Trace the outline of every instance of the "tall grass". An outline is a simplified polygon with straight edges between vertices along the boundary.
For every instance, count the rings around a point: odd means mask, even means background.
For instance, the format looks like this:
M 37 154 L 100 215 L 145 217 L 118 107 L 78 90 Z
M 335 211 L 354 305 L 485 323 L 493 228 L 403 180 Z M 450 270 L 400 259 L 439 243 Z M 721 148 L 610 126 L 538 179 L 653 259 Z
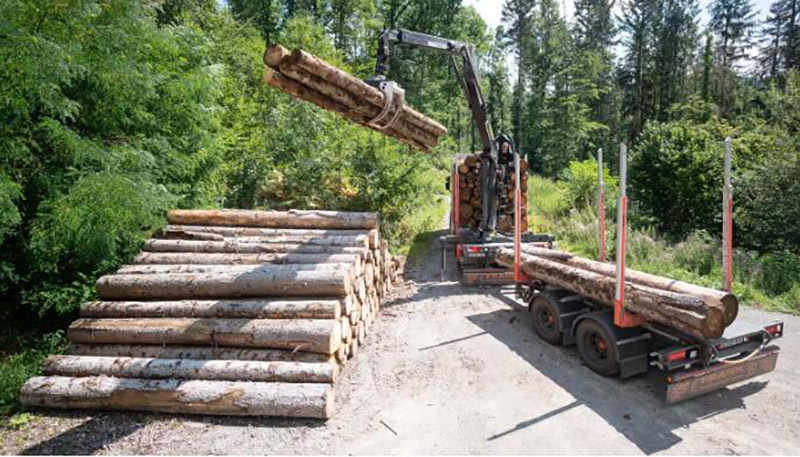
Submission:
M 45 358 L 52 354 L 63 352 L 66 348 L 66 338 L 62 330 L 42 336 L 38 341 L 30 342 L 22 342 L 18 346 L 26 348 L 0 359 L 0 417 L 15 413 L 19 408 L 18 397 L 20 389 L 26 380 L 41 373 L 41 365 Z
M 693 233 L 680 243 L 675 244 L 665 241 L 651 228 L 633 223 L 628 236 L 627 261 L 630 268 L 714 288 L 721 288 L 721 242 L 704 232 Z M 596 258 L 598 254 L 598 222 L 596 208 L 589 207 L 579 210 L 572 207 L 568 183 L 552 180 L 538 176 L 531 176 L 529 180 L 528 200 L 531 230 L 537 233 L 549 233 L 555 236 L 560 249 L 589 258 Z M 800 257 L 789 253 L 774 253 L 762 255 L 735 248 L 734 253 L 734 291 L 743 304 L 773 310 L 796 314 L 800 314 Z M 607 257 L 613 261 L 615 252 L 615 206 L 607 201 L 606 218 L 606 235 Z

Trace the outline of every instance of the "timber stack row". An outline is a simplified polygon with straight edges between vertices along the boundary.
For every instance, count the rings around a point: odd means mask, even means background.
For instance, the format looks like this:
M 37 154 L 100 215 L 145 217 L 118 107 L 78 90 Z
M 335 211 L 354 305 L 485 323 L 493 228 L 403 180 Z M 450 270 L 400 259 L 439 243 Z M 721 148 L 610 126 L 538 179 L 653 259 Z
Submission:
M 297 48 L 291 52 L 281 45 L 273 44 L 268 47 L 263 58 L 265 66 L 262 82 L 292 96 L 338 114 L 353 122 L 394 138 L 415 149 L 429 152 L 448 131 L 441 123 L 429 118 L 404 104 L 392 103 L 387 107 L 385 93 L 315 56 Z
M 480 181 L 481 177 L 481 162 L 479 153 L 462 157 L 458 160 L 459 190 L 459 219 L 461 228 L 475 228 L 479 226 L 483 218 L 482 205 L 482 197 Z M 514 230 L 514 206 L 515 174 L 513 170 L 513 164 L 510 164 L 502 182 L 498 183 L 497 208 L 497 231 L 509 233 Z M 524 234 L 528 229 L 527 202 L 528 166 L 526 161 L 520 160 L 522 221 L 521 229 Z
M 334 386 L 342 366 L 356 354 L 370 332 L 383 300 L 401 275 L 402 262 L 389 253 L 387 243 L 381 239 L 377 214 L 316 211 L 273 212 L 228 210 L 176 210 L 168 213 L 169 225 L 155 238 L 148 241 L 133 263 L 97 280 L 98 300 L 82 305 L 81 318 L 68 327 L 70 346 L 67 355 L 49 357 L 44 366 L 44 376 L 32 378 L 21 389 L 21 401 L 26 405 L 65 408 L 116 409 L 222 415 L 247 415 L 328 418 L 334 413 Z
M 733 294 L 629 269 L 625 271 L 625 309 L 650 321 L 666 325 L 693 337 L 705 340 L 722 337 L 725 328 L 734 321 L 738 313 L 738 298 Z M 566 289 L 610 307 L 614 307 L 616 265 L 584 258 L 565 252 L 529 246 L 523 246 L 521 271 L 529 278 Z M 514 264 L 514 250 L 503 248 L 496 253 L 495 260 L 502 265 L 510 267 Z

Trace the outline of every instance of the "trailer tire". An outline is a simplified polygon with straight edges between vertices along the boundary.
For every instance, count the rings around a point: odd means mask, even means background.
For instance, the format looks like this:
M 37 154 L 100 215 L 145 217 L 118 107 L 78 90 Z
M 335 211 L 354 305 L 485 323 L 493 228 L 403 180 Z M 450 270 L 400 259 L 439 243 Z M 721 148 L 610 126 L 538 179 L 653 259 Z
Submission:
M 550 344 L 559 345 L 563 343 L 562 330 L 560 327 L 559 313 L 557 308 L 545 295 L 539 295 L 534 297 L 530 304 L 530 309 L 532 316 L 532 323 L 535 332 L 541 339 Z
M 576 331 L 576 343 L 582 359 L 590 369 L 603 376 L 612 376 L 618 374 L 620 370 L 618 350 L 614 336 L 605 327 L 595 320 L 591 319 L 585 319 L 579 322 Z

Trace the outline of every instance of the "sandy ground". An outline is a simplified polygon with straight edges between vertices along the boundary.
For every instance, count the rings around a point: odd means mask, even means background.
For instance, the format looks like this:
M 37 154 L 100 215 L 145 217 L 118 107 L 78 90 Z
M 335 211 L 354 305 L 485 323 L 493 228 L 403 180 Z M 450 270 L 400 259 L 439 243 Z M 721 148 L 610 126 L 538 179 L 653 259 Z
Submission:
M 439 281 L 439 251 L 434 245 L 426 258 L 414 259 L 407 269 L 408 282 L 384 308 L 365 346 L 347 365 L 337 387 L 338 415 L 326 422 L 303 420 L 197 417 L 149 414 L 36 411 L 36 418 L 19 430 L 0 432 L 0 452 L 16 454 L 532 454 L 800 454 L 800 318 L 745 309 L 739 318 L 757 324 L 784 318 L 788 335 L 777 343 L 783 349 L 776 372 L 675 406 L 662 404 L 657 376 L 624 380 L 598 377 L 582 364 L 575 348 L 552 347 L 535 338 L 527 314 L 507 288 L 468 288 L 454 281 L 455 272 L 448 272 L 449 281 Z

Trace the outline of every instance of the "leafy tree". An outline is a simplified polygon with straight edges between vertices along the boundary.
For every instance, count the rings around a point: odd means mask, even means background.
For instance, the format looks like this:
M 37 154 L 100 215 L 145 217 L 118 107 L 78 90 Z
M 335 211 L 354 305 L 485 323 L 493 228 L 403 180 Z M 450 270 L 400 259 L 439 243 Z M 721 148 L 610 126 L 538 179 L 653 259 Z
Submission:
M 709 25 L 717 36 L 717 50 L 719 66 L 719 85 L 717 98 L 721 114 L 724 118 L 730 118 L 733 113 L 735 102 L 736 83 L 735 74 L 738 68 L 738 63 L 747 57 L 747 50 L 751 44 L 753 29 L 755 25 L 753 6 L 750 0 L 715 0 L 710 6 L 711 19 Z

